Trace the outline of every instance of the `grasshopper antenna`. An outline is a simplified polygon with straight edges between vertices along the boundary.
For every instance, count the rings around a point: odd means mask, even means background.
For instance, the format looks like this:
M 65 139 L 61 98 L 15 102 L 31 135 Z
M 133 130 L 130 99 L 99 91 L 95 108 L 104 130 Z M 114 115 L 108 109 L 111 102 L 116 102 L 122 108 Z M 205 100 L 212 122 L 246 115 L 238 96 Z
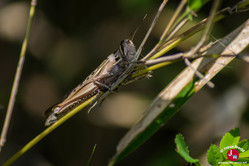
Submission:
M 130 38 L 133 42 L 133 40 L 135 36 L 143 21 L 146 19 L 147 15 L 146 13 L 145 16 L 143 18 L 137 26 L 134 32 L 133 32 L 129 35 L 131 36 Z
M 143 47 L 149 36 L 157 21 L 164 7 L 168 1 L 169 0 L 164 0 L 161 4 L 157 12 L 157 13 L 152 22 L 149 29 L 146 34 L 138 49 L 137 50 L 135 57 L 135 59 L 138 59 L 139 56 Z

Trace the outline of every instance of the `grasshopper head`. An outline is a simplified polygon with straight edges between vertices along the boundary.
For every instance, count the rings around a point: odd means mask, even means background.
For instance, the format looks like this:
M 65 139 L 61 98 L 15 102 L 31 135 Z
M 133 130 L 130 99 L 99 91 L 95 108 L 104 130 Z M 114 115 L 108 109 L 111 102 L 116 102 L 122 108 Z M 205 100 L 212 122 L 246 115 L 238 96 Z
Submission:
M 135 58 L 136 50 L 135 46 L 131 40 L 127 39 L 126 39 L 122 41 L 120 45 L 121 53 L 123 59 L 129 62 L 136 60 Z
M 45 124 L 45 126 L 49 126 L 54 123 L 58 120 L 57 114 L 60 110 L 60 106 L 59 108 L 58 104 L 55 105 L 49 108 L 44 112 L 44 116 L 47 118 Z

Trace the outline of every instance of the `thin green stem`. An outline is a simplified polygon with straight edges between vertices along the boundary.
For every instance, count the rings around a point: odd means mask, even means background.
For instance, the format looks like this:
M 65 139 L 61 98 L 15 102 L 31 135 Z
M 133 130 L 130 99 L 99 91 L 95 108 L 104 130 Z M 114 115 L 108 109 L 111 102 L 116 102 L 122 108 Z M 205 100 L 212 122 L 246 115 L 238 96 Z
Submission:
M 182 0 L 180 4 L 178 6 L 175 12 L 174 13 L 174 14 L 170 20 L 170 21 L 164 31 L 161 37 L 160 36 L 160 40 L 159 43 L 164 41 L 166 36 L 169 34 L 170 30 L 170 29 L 174 27 L 173 24 L 175 24 L 175 21 L 178 17 L 180 13 L 183 9 L 185 5 L 187 2 L 187 0 Z
M 206 23 L 204 31 L 202 35 L 202 37 L 195 47 L 189 51 L 188 55 L 186 56 L 187 58 L 193 56 L 197 56 L 199 55 L 195 55 L 205 43 L 207 40 L 209 34 L 212 28 L 212 26 L 214 23 L 214 21 L 213 21 L 215 17 L 215 15 L 221 0 L 215 0 L 212 7 L 209 18 L 207 19 L 207 23 Z
M 152 71 L 168 65 L 173 63 L 176 61 L 167 61 L 169 62 L 164 62 L 157 64 L 154 65 L 144 69 L 132 75 L 129 79 L 132 79 L 143 75 Z
M 19 61 L 17 67 L 13 84 L 9 101 L 6 115 L 3 127 L 1 134 L 0 145 L 0 152 L 6 141 L 7 134 L 11 118 L 13 111 L 13 109 L 17 93 L 21 75 L 25 59 L 25 56 L 27 48 L 30 31 L 33 18 L 35 12 L 36 2 L 37 1 L 33 0 L 31 3 L 28 22 L 26 32 L 25 37 L 23 41 L 22 46 L 20 53 Z
M 187 39 L 193 35 L 204 29 L 208 19 L 204 19 L 198 24 L 190 28 L 181 34 L 175 37 L 164 44 L 159 51 L 154 53 L 149 59 L 152 60 L 162 56 L 169 51 L 174 48 L 178 45 L 183 41 Z M 176 62 L 175 60 L 173 61 L 163 62 L 149 67 L 142 70 L 132 75 L 131 78 L 140 77 L 138 76 L 144 75 L 144 74 L 149 72 L 160 68 L 173 63 Z M 216 14 L 214 17 L 213 22 L 216 22 L 226 17 L 227 13 L 229 13 L 230 8 L 226 8 L 222 10 L 216 13 Z M 145 62 L 146 64 L 146 61 Z
M 134 59 L 138 59 L 138 57 L 140 54 L 144 45 L 148 38 L 158 19 L 163 9 L 168 1 L 169 0 L 163 0 L 163 1 L 160 6 L 155 17 L 154 18 L 149 29 L 140 45 L 138 49 L 137 50 L 135 57 L 137 57 Z
M 46 136 L 62 124 L 67 120 L 73 116 L 85 107 L 91 103 L 95 96 L 93 96 L 93 97 L 83 103 L 64 116 L 55 123 L 46 129 L 32 140 L 28 143 L 20 150 L 15 154 L 8 160 L 1 166 L 8 166 L 14 162 L 21 156 L 36 144 Z
M 91 103 L 94 98 L 93 96 L 92 98 L 83 103 L 79 106 L 64 116 L 59 120 L 51 126 L 43 131 L 43 132 L 36 137 L 27 144 L 19 151 L 6 162 L 2 165 L 6 166 L 11 164 L 23 154 L 36 144 L 41 140 L 47 135 L 54 130 L 63 123 L 82 109 Z M 161 56 L 166 52 L 173 48 L 182 41 L 201 30 L 204 26 L 202 25 L 205 24 L 205 21 L 201 22 L 201 23 L 185 32 L 181 35 L 175 38 L 174 38 L 165 44 L 164 43 L 163 49 L 162 49 L 150 59 L 154 59 Z M 176 61 L 168 61 L 170 62 L 165 62 L 157 64 L 140 71 L 132 76 L 132 77 L 138 75 L 143 75 L 140 73 L 144 72 L 145 73 L 154 70 L 172 63 Z M 220 20 L 220 19 L 225 17 L 226 16 L 223 12 L 223 15 L 218 15 L 215 21 Z M 27 47 L 27 40 L 24 40 L 23 46 Z M 31 5 L 30 14 L 32 10 L 34 15 L 34 9 L 31 9 L 36 5 Z M 22 48 L 21 54 L 26 52 L 26 48 Z M 28 25 L 32 25 L 31 24 L 30 20 Z M 24 38 L 28 38 L 28 36 Z M 21 56 L 19 57 L 23 57 L 25 56 Z M 30 31 L 30 28 L 26 28 L 29 29 Z
M 175 37 L 164 44 L 159 51 L 153 54 L 149 59 L 154 59 L 159 57 L 163 55 L 169 51 L 177 46 L 178 44 L 187 39 L 198 32 L 204 29 L 208 19 L 205 19 L 196 25 L 190 28 L 181 34 Z M 226 16 L 229 11 L 229 8 L 225 8 L 217 13 L 216 14 L 214 19 L 213 22 L 216 22 L 222 19 Z
M 149 58 L 153 56 L 159 47 L 162 45 L 165 38 L 170 29 L 171 27 L 172 29 L 172 25 L 175 20 L 178 16 L 180 12 L 183 8 L 187 1 L 186 0 L 182 0 L 174 15 L 171 19 L 169 23 L 165 29 L 162 35 L 161 36 L 159 41 L 151 51 L 143 58 L 142 59 L 141 61 L 145 61 L 149 59 Z
M 95 151 L 97 144 L 95 144 L 92 151 L 88 161 L 86 165 L 86 166 L 90 166 L 89 165 L 93 157 L 93 155 Z

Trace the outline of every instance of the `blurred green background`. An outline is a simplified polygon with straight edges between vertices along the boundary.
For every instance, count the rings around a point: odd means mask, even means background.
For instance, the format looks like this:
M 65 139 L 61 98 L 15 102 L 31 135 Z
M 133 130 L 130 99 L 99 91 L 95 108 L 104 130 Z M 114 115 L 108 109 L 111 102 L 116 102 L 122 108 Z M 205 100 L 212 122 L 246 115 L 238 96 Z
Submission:
M 12 119 L 6 144 L 0 156 L 0 164 L 5 161 L 38 134 L 45 129 L 44 125 L 45 119 L 41 114 L 50 106 L 58 102 L 100 64 L 106 57 L 117 49 L 121 40 L 129 38 L 139 24 L 141 25 L 134 39 L 135 46 L 139 45 L 149 26 L 160 4 L 161 0 L 113 0 L 105 1 L 97 0 L 93 1 L 87 0 L 43 0 L 38 2 L 31 32 L 28 50 Z M 106 165 L 108 161 L 114 154 L 117 143 L 133 124 L 141 118 L 142 113 L 160 91 L 164 87 L 185 67 L 184 63 L 180 62 L 153 72 L 152 78 L 139 81 L 121 89 L 118 93 L 113 94 L 105 100 L 101 108 L 95 108 L 89 115 L 85 109 L 53 132 L 19 159 L 12 165 L 39 166 L 74 166 L 85 165 L 89 157 L 94 144 L 98 144 L 93 159 L 90 165 L 95 166 Z M 249 87 L 249 67 L 247 63 L 236 59 L 212 80 L 216 87 L 212 89 L 205 87 L 197 94 L 157 133 L 137 150 L 118 164 L 119 166 L 134 165 L 156 166 L 177 165 L 187 165 L 175 151 L 174 136 L 180 132 L 184 135 L 189 147 L 192 156 L 200 158 L 202 163 L 206 163 L 206 157 L 207 149 L 211 143 L 217 143 L 222 135 L 234 127 L 240 127 L 242 138 L 249 138 L 249 109 L 248 105 Z M 1 0 L 0 5 L 0 122 L 3 123 L 21 46 L 25 31 L 29 9 L 29 1 L 23 0 Z M 179 2 L 171 0 L 167 5 L 143 50 L 143 56 L 154 46 Z M 216 38 L 221 38 L 243 23 L 249 17 L 249 12 L 230 16 L 215 25 L 212 35 Z M 200 39 L 200 33 L 170 52 L 170 54 L 191 48 Z M 207 16 L 212 3 L 208 3 L 198 14 L 199 18 L 195 19 L 190 25 Z M 225 0 L 220 8 L 232 6 L 238 2 L 234 0 Z M 147 18 L 143 21 L 141 20 L 147 13 Z M 245 55 L 249 51 L 245 50 Z

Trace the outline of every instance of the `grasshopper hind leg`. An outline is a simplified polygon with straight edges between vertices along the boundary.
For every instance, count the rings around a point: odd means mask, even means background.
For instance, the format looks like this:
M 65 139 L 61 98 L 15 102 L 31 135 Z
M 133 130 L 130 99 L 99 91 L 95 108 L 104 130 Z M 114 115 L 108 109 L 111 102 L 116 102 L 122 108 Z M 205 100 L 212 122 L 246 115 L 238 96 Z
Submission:
M 113 89 L 109 88 L 108 89 L 106 92 L 102 93 L 100 92 L 102 91 L 98 91 L 98 92 L 90 104 L 91 105 L 93 105 L 88 109 L 88 113 L 90 113 L 90 112 L 98 103 L 98 107 L 100 108 L 103 102 L 108 95 L 110 95 L 110 93 L 113 93 L 117 90 L 111 90 Z
M 98 100 L 101 96 L 101 91 L 98 91 L 96 95 L 93 100 L 92 100 L 90 104 L 92 106 L 88 109 L 87 113 L 88 111 L 88 115 L 92 109 L 99 103 L 99 100 Z M 101 101 L 100 101 L 101 103 L 103 102 Z

